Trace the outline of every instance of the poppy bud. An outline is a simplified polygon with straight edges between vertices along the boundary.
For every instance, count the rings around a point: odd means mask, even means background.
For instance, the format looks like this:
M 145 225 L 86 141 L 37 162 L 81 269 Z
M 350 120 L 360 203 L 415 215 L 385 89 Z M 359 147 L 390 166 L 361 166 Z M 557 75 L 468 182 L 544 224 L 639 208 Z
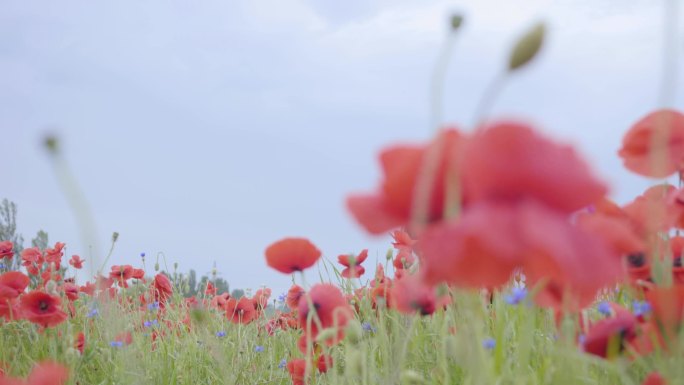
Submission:
M 46 148 L 50 153 L 54 154 L 58 153 L 59 149 L 59 142 L 58 137 L 52 134 L 48 134 L 44 139 L 44 144 Z
M 519 40 L 514 47 L 514 48 L 510 55 L 508 69 L 512 71 L 524 66 L 537 55 L 543 43 L 545 32 L 545 25 L 542 23 L 538 23 Z
M 160 267 L 158 262 L 156 262 L 154 267 L 155 271 L 159 271 L 159 269 Z
M 417 372 L 413 370 L 404 370 L 401 374 L 401 384 L 406 385 L 419 385 L 424 383 L 425 382 L 423 377 Z
M 459 14 L 453 14 L 450 19 L 450 23 L 451 31 L 455 31 L 459 29 L 461 26 L 463 22 L 463 16 Z
M 387 253 L 386 254 L 386 259 L 387 261 L 391 261 L 393 258 L 393 251 L 392 249 L 388 249 Z
M 119 234 L 118 232 L 113 232 L 112 237 L 112 242 L 116 242 L 118 240 Z

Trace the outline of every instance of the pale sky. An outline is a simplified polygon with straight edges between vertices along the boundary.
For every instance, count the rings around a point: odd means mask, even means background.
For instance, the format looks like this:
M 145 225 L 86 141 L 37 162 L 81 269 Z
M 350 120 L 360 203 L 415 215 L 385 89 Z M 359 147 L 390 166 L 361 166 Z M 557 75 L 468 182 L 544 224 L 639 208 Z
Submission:
M 181 271 L 209 272 L 214 261 L 232 288 L 254 288 L 267 283 L 276 294 L 289 287 L 290 278 L 266 268 L 263 252 L 269 243 L 285 236 L 309 237 L 329 259 L 365 248 L 382 260 L 390 239 L 366 236 L 343 208 L 347 193 L 374 190 L 379 182 L 378 151 L 390 143 L 426 140 L 433 132 L 429 124 L 429 88 L 431 73 L 446 33 L 446 21 L 453 10 L 464 14 L 465 22 L 456 41 L 445 86 L 445 120 L 470 130 L 475 106 L 488 82 L 503 68 L 511 45 L 522 32 L 541 19 L 548 23 L 548 39 L 537 61 L 510 79 L 491 111 L 492 117 L 513 117 L 532 122 L 543 132 L 559 140 L 575 144 L 600 177 L 609 183 L 614 198 L 625 203 L 650 182 L 623 169 L 616 154 L 622 135 L 634 121 L 658 106 L 662 59 L 663 4 L 650 0 L 472 1 L 268 1 L 183 1 L 49 2 L 7 1 L 0 3 L 0 124 L 5 162 L 1 195 L 19 204 L 19 228 L 28 241 L 39 228 L 48 231 L 51 241 L 67 242 L 67 254 L 87 255 L 75 221 L 39 141 L 47 130 L 60 133 L 68 161 L 95 214 L 100 243 L 104 249 L 113 231 L 121 233 L 111 263 L 140 265 L 138 254 L 164 252 L 169 263 L 177 262 Z M 679 91 L 674 105 L 684 105 Z M 681 89 L 681 75 L 674 86 Z

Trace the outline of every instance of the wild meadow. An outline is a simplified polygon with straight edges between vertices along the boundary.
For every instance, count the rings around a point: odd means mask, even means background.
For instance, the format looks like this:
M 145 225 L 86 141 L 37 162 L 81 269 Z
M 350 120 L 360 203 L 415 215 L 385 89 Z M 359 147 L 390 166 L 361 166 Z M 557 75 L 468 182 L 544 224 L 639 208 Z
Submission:
M 680 187 L 684 168 L 684 114 L 674 109 L 657 109 L 625 128 L 621 148 L 611 149 L 629 171 L 653 180 L 653 186 L 623 205 L 611 201 L 607 187 L 572 147 L 547 138 L 542 129 L 517 120 L 489 118 L 486 111 L 502 82 L 530 64 L 543 47 L 545 28 L 541 23 L 525 33 L 511 50 L 504 72 L 483 99 L 475 127 L 441 126 L 427 143 L 390 143 L 378 152 L 382 178 L 365 192 L 350 192 L 343 204 L 362 232 L 392 235 L 385 260 L 374 266 L 367 261 L 368 250 L 326 257 L 306 234 L 286 234 L 265 246 L 261 257 L 266 267 L 293 277 L 290 291 L 279 295 L 266 286 L 240 297 L 219 290 L 212 280 L 205 281 L 196 295 L 185 297 L 187 277 L 171 275 L 163 262 L 143 254 L 136 265 L 107 265 L 117 238 L 104 262 L 68 253 L 69 240 L 48 244 L 37 242 L 27 248 L 11 226 L 18 213 L 5 210 L 0 256 L 0 385 L 115 384 L 490 384 L 533 385 L 594 384 L 655 385 L 684 383 L 684 267 L 681 260 L 684 249 L 684 189 Z M 450 27 L 455 34 L 463 20 L 454 16 Z M 668 178 L 678 178 L 679 185 L 668 184 Z M 439 90 L 436 86 L 435 103 L 439 104 Z

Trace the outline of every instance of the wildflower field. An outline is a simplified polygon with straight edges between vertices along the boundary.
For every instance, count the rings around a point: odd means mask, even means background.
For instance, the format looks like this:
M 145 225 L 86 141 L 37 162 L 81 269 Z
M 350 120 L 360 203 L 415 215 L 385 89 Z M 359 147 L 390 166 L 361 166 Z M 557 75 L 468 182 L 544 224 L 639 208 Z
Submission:
M 385 260 L 373 267 L 366 250 L 326 257 L 306 234 L 286 234 L 263 247 L 262 264 L 293 278 L 290 290 L 279 297 L 268 286 L 240 297 L 218 290 L 213 280 L 205 281 L 196 296 L 183 297 L 188 277 L 172 275 L 158 261 L 143 254 L 138 265 L 108 265 L 116 240 L 102 263 L 68 252 L 68 241 L 25 248 L 19 238 L 0 239 L 0 385 L 115 384 L 521 384 L 591 384 L 655 385 L 684 383 L 684 236 L 679 234 L 684 225 L 684 114 L 674 109 L 657 109 L 625 128 L 622 148 L 611 149 L 629 171 L 653 180 L 653 186 L 622 206 L 610 200 L 607 185 L 593 174 L 592 169 L 570 146 L 547 138 L 542 129 L 513 119 L 486 118 L 488 99 L 483 100 L 479 123 L 472 130 L 455 126 L 440 127 L 427 143 L 390 143 L 378 152 L 382 178 L 366 192 L 350 192 L 344 204 L 361 231 L 375 235 L 392 234 Z M 540 23 L 522 36 L 510 52 L 506 77 L 528 66 L 543 46 L 545 27 Z M 454 16 L 450 26 L 456 32 L 462 20 Z M 55 142 L 46 143 L 55 152 Z

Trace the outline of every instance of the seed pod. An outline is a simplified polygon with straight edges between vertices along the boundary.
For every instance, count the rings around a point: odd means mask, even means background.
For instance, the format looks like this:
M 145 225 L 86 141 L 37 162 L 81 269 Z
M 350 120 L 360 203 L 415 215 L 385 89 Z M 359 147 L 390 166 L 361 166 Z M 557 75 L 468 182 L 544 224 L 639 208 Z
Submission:
M 518 41 L 514 47 L 509 59 L 509 63 L 508 67 L 509 71 L 513 71 L 524 66 L 532 60 L 538 53 L 543 43 L 545 34 L 545 25 L 541 22 L 537 24 Z
M 463 16 L 459 14 L 453 14 L 450 19 L 450 23 L 451 31 L 455 31 L 459 29 L 461 26 L 463 22 Z

